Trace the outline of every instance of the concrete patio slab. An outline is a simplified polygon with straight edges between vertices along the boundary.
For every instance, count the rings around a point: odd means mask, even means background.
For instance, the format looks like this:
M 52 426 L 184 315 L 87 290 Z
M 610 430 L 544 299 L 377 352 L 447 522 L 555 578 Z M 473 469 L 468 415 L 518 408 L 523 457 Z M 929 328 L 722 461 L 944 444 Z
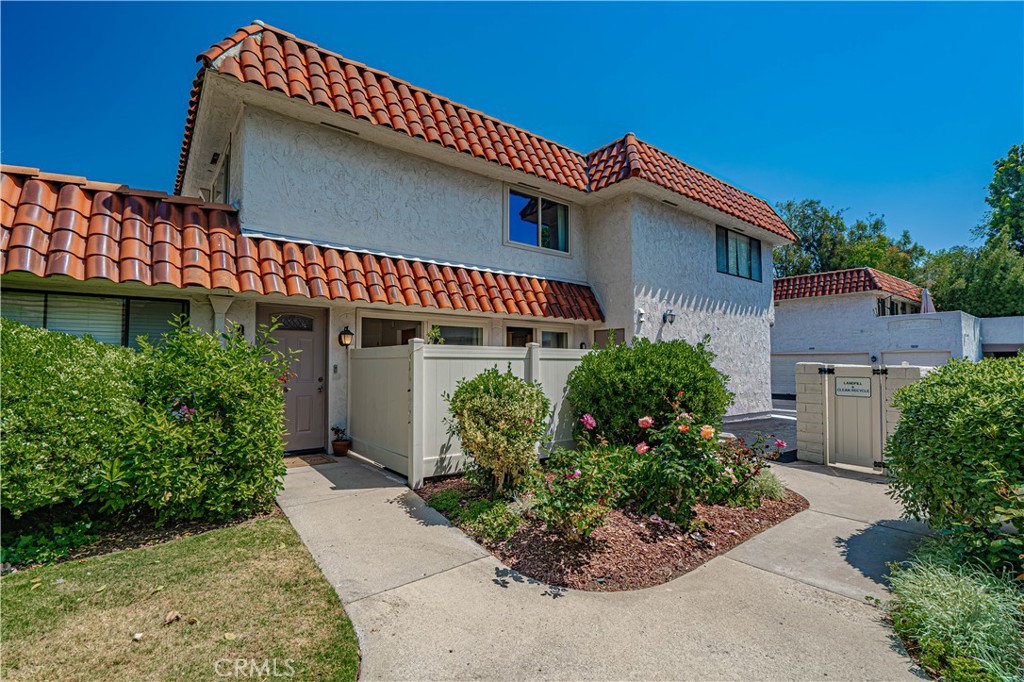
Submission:
M 278 501 L 331 584 L 346 603 L 402 585 L 488 555 L 486 551 L 450 525 L 444 517 L 429 507 L 402 483 L 351 459 L 343 459 L 336 463 L 289 470 L 286 478 L 287 484 Z
M 913 680 L 912 664 L 893 645 L 876 608 L 721 557 L 668 584 L 636 592 L 598 593 L 556 590 L 514 576 L 490 556 L 425 580 L 349 604 L 346 610 L 359 628 L 363 653 L 362 680 L 513 680 L 532 679 L 569 680 Z
M 875 524 L 835 517 L 812 509 L 791 518 L 733 549 L 725 556 L 752 566 L 858 600 L 870 597 L 884 600 L 889 596 L 884 576 L 888 574 L 887 562 L 902 561 L 921 538 L 919 534 Z
M 898 560 L 916 535 L 878 522 L 900 524 L 897 506 L 884 495 L 884 487 L 865 477 L 835 475 L 824 467 L 776 466 L 785 483 L 810 499 L 812 507 L 690 573 L 658 587 L 633 592 L 589 593 L 550 587 L 509 570 L 431 510 L 397 478 L 350 459 L 334 464 L 290 470 L 279 502 L 342 599 L 360 637 L 363 680 L 481 679 L 916 680 L 916 670 L 882 621 L 883 612 L 862 600 L 866 594 L 885 595 L 878 580 L 885 560 Z

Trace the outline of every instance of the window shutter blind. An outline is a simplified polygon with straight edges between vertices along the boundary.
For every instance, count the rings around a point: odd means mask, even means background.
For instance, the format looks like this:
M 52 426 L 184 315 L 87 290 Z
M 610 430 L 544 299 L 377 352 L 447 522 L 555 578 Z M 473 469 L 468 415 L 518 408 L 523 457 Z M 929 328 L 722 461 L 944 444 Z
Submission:
M 751 278 L 757 281 L 762 281 L 761 246 L 760 240 L 752 239 L 750 240 L 751 246 L 751 258 L 750 262 L 751 266 Z
M 51 330 L 80 336 L 88 334 L 98 341 L 118 345 L 122 343 L 123 299 L 82 296 L 64 296 L 50 294 L 47 301 L 46 327 Z
M 720 273 L 728 273 L 728 254 L 727 233 L 724 228 L 716 227 L 717 270 Z
M 128 345 L 133 348 L 138 348 L 138 336 L 144 336 L 150 344 L 160 343 L 162 335 L 170 331 L 175 317 L 184 313 L 184 304 L 178 301 L 132 300 L 129 303 L 128 330 Z
M 0 315 L 5 318 L 13 320 L 34 327 L 40 327 L 44 326 L 45 304 L 45 296 L 39 293 L 11 291 L 3 293 L 0 297 Z

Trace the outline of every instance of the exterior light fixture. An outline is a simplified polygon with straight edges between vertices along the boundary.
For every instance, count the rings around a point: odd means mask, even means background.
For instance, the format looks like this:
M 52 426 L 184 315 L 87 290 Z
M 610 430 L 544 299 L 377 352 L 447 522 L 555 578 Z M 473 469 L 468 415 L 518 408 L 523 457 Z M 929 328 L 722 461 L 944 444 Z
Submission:
M 645 322 L 645 318 L 646 314 L 644 310 L 638 308 L 636 312 L 636 319 L 637 325 L 641 325 Z
M 354 334 L 347 325 L 338 333 L 338 341 L 340 345 L 345 348 L 350 347 L 354 340 Z
M 676 315 L 672 309 L 669 309 L 663 313 L 663 323 L 673 324 L 676 318 Z

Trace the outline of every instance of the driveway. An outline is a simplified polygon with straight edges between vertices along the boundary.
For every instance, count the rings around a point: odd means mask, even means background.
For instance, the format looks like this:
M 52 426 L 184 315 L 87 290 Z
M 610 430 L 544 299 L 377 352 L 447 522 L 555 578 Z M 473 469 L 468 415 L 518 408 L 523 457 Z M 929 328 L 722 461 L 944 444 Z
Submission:
M 812 507 L 699 568 L 664 585 L 632 592 L 592 593 L 553 588 L 511 572 L 428 507 L 397 478 L 354 459 L 290 470 L 279 502 L 340 597 L 358 632 L 362 653 L 362 680 L 487 679 L 886 680 L 921 679 L 882 621 L 882 612 L 864 599 L 868 596 L 883 598 L 885 562 L 902 558 L 924 529 L 899 520 L 899 510 L 884 494 L 884 483 L 869 475 L 850 475 L 814 465 L 779 465 L 774 468 L 790 487 L 807 497 Z

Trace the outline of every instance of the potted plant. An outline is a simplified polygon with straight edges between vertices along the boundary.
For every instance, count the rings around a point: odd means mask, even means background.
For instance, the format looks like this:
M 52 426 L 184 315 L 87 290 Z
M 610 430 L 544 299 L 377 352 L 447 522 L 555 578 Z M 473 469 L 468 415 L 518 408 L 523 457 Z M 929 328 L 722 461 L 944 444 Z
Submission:
M 337 456 L 344 456 L 348 454 L 351 444 L 351 440 L 347 435 L 346 429 L 339 426 L 330 427 L 334 437 L 331 443 L 333 454 Z

